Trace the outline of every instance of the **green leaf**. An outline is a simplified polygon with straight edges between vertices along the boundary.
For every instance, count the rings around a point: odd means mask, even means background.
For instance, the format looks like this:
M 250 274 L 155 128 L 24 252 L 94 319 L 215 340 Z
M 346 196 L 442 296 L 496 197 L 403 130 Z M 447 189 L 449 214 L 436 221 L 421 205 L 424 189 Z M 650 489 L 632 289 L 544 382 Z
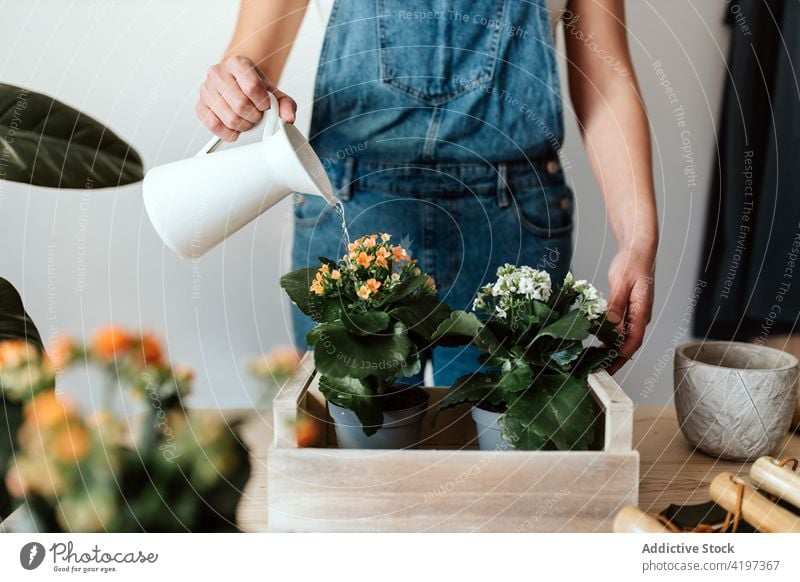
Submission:
M 607 347 L 619 349 L 623 343 L 624 337 L 615 330 L 616 326 L 603 317 L 599 322 L 600 323 L 595 322 L 596 329 L 595 329 L 594 334 Z
M 315 278 L 318 269 L 313 267 L 309 267 L 296 270 L 284 275 L 280 279 L 280 285 L 285 291 L 291 300 L 302 312 L 310 317 L 317 322 L 321 321 L 321 317 L 320 312 L 313 308 L 313 297 L 310 287 Z
M 361 336 L 350 333 L 341 323 L 327 323 L 319 325 L 307 335 L 309 345 L 314 347 L 315 365 L 323 373 L 335 377 L 349 377 L 362 379 L 371 376 L 384 379 L 396 376 L 408 363 L 413 346 L 402 323 L 396 323 L 388 334 L 371 336 Z
M 333 377 L 326 375 L 321 375 L 319 383 L 320 391 L 326 399 L 338 405 L 353 411 L 361 422 L 364 433 L 369 436 L 375 433 L 383 424 L 383 413 L 376 397 L 365 383 L 358 379 L 346 377 Z
M 0 341 L 4 339 L 23 339 L 38 346 L 40 349 L 44 349 L 43 342 L 35 325 L 25 310 L 20 295 L 9 281 L 0 277 Z
M 433 336 L 433 340 L 446 340 L 448 345 L 460 345 L 471 342 L 480 349 L 493 355 L 508 356 L 508 351 L 503 347 L 502 343 L 475 314 L 462 311 L 453 311 L 447 320 L 440 324 Z M 459 343 L 448 343 L 450 342 L 461 342 Z
M 575 340 L 585 340 L 589 335 L 589 320 L 578 310 L 573 310 L 566 314 L 556 321 L 543 328 L 537 335 L 534 341 L 537 339 L 548 336 L 560 339 Z
M 437 406 L 437 412 L 466 402 L 477 403 L 484 401 L 497 405 L 503 402 L 502 396 L 496 387 L 501 375 L 497 373 L 483 373 L 478 372 L 458 377 L 451 388 Z
M 540 428 L 536 425 L 531 426 L 526 417 L 522 415 L 510 415 L 507 411 L 498 422 L 501 428 L 501 436 L 514 450 L 542 450 L 548 447 L 549 440 L 545 434 L 541 434 L 535 429 Z
M 0 158 L 5 161 L 3 177 L 7 180 L 48 187 L 93 189 L 131 184 L 143 180 L 143 164 L 137 152 L 103 124 L 80 112 L 52 98 L 11 85 L 0 84 L 0 133 L 7 138 L 0 140 Z
M 551 446 L 560 450 L 586 450 L 593 439 L 596 414 L 596 406 L 585 381 L 565 375 L 551 376 L 538 378 L 534 388 L 510 403 L 508 410 L 499 423 L 505 439 L 517 449 L 524 450 L 536 450 Z
M 606 347 L 592 346 L 585 349 L 575 366 L 574 375 L 578 377 L 585 377 L 599 369 L 606 367 L 613 360 L 621 356 L 612 349 Z
M 437 329 L 449 316 L 451 312 L 450 308 L 433 296 L 422 295 L 414 297 L 408 297 L 401 301 L 389 312 L 392 316 L 404 323 L 410 332 L 421 339 L 425 344 L 429 344 Z M 426 345 L 422 347 L 430 347 Z
M 404 378 L 416 375 L 421 371 L 422 367 L 421 359 L 419 353 L 416 349 L 412 349 L 404 364 L 398 372 L 397 377 Z
M 573 362 L 580 357 L 584 350 L 583 344 L 578 341 L 571 341 L 567 342 L 561 342 L 559 349 L 553 352 L 548 357 L 559 366 L 566 368 Z
M 346 310 L 342 310 L 340 314 L 341 320 L 350 332 L 359 335 L 364 336 L 378 333 L 386 329 L 389 325 L 390 317 L 388 313 L 380 311 L 372 311 L 364 313 L 354 314 L 348 314 Z
M 379 304 L 384 305 L 399 301 L 401 299 L 409 295 L 424 285 L 427 279 L 427 275 L 421 275 L 407 279 L 399 284 L 389 292 L 381 297 Z
M 528 389 L 531 385 L 533 381 L 533 373 L 530 367 L 524 360 L 518 359 L 510 361 L 508 360 L 504 362 L 500 380 L 497 385 L 500 390 L 511 392 L 517 392 Z

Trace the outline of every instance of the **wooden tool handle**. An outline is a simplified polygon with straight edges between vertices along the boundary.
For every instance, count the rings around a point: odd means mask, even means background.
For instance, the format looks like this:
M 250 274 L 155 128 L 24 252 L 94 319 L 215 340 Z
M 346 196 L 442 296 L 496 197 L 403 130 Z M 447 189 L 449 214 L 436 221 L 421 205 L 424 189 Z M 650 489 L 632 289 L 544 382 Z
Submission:
M 750 477 L 756 486 L 790 503 L 796 507 L 800 508 L 800 475 L 786 466 L 780 466 L 777 460 L 769 456 L 758 458 L 750 469 Z
M 672 533 L 666 526 L 651 515 L 643 511 L 638 506 L 626 506 L 616 515 L 613 525 L 613 531 L 616 533 Z
M 756 491 L 755 488 L 728 472 L 724 472 L 715 477 L 710 486 L 710 496 L 718 504 L 730 512 L 737 512 L 739 504 L 739 497 L 741 494 L 741 517 L 758 530 L 767 533 L 800 533 L 800 518 L 780 507 Z

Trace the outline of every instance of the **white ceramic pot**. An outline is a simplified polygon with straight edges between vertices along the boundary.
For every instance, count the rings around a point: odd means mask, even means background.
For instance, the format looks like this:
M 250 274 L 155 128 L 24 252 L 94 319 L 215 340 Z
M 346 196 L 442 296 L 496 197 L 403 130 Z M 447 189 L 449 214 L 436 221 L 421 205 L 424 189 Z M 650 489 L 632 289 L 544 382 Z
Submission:
M 687 439 L 693 446 L 712 456 L 733 460 L 750 460 L 772 453 L 782 441 L 789 427 L 797 398 L 798 360 L 793 356 L 777 349 L 750 343 L 707 341 L 684 344 L 677 349 L 674 360 L 675 401 L 680 428 Z

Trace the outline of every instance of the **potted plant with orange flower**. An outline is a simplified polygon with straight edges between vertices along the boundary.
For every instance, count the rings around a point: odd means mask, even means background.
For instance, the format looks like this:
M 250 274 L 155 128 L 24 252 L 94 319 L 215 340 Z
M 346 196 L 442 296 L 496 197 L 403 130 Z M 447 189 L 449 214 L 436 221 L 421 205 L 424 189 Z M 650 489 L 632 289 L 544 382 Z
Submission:
M 281 285 L 298 308 L 318 324 L 307 336 L 309 347 L 314 350 L 315 366 L 321 374 L 319 386 L 328 403 L 328 410 L 335 423 L 338 445 L 343 448 L 405 448 L 418 444 L 422 417 L 427 407 L 427 394 L 419 386 L 398 384 L 398 380 L 418 374 L 421 369 L 420 353 L 434 344 L 431 337 L 439 325 L 449 317 L 450 309 L 436 298 L 436 286 L 432 278 L 420 270 L 405 248 L 391 244 L 389 234 L 363 236 L 349 245 L 348 252 L 338 262 L 320 257 L 321 266 L 296 270 L 282 277 Z

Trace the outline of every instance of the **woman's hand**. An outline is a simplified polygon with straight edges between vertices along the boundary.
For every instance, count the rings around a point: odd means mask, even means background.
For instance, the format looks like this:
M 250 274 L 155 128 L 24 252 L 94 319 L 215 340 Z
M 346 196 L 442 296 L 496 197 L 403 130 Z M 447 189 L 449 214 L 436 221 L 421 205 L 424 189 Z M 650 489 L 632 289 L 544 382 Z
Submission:
M 224 141 L 231 142 L 236 141 L 241 133 L 253 128 L 262 118 L 265 112 L 270 108 L 269 93 L 273 93 L 278 100 L 280 117 L 290 123 L 294 123 L 297 106 L 293 99 L 278 89 L 251 59 L 239 56 L 233 56 L 220 63 L 209 68 L 206 80 L 200 91 L 200 98 L 196 106 L 196 113 L 205 126 L 213 133 Z
M 624 338 L 622 345 L 618 347 L 621 356 L 612 363 L 607 372 L 612 374 L 624 365 L 628 359 L 641 347 L 646 328 L 651 319 L 653 302 L 655 250 L 622 249 L 612 260 L 609 270 L 609 282 L 611 291 L 607 315 L 608 320 L 612 323 L 619 324 L 618 328 Z

